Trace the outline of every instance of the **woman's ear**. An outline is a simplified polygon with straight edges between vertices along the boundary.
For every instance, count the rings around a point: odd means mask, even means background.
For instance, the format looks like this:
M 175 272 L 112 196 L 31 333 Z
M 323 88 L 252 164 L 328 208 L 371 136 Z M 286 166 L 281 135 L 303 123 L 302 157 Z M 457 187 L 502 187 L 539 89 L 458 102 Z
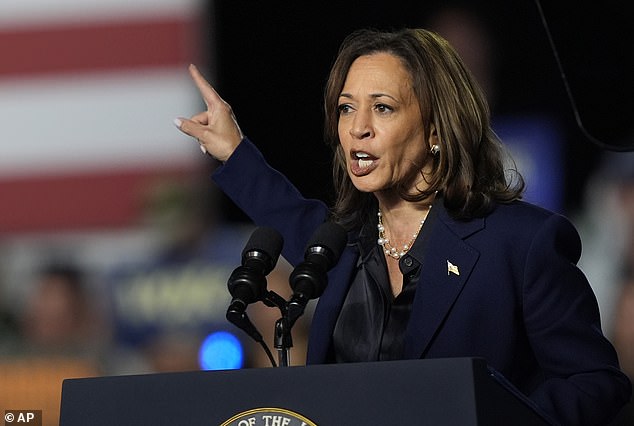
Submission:
M 435 156 L 436 155 L 440 152 L 440 145 L 438 135 L 435 127 L 434 124 L 431 124 L 428 143 L 430 153 Z

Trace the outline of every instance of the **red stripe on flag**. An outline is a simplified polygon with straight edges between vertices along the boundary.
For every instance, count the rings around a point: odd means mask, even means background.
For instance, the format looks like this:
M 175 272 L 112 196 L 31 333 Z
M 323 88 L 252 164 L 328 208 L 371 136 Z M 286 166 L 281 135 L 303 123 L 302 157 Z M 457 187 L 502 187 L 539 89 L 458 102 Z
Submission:
M 80 230 L 110 227 L 124 227 L 138 224 L 144 210 L 144 202 L 151 189 L 160 182 L 179 180 L 189 180 L 195 171 L 190 167 L 183 166 L 156 170 L 119 170 L 93 174 L 26 177 L 0 180 L 0 233 L 4 234 L 22 232 Z
M 69 24 L 65 26 L 37 27 L 22 29 L 0 31 L 0 76 L 15 75 L 89 71 L 139 67 L 179 65 L 197 61 L 196 55 L 200 52 L 200 46 L 197 19 L 171 18 L 159 20 L 142 20 L 84 24 Z

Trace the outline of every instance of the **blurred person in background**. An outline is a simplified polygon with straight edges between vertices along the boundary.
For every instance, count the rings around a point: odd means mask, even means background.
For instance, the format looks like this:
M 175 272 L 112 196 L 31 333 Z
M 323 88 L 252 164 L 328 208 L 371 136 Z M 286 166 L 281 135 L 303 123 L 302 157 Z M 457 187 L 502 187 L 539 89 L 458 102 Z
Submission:
M 32 291 L 29 294 L 19 320 L 22 352 L 40 355 L 53 354 L 73 356 L 94 356 L 100 346 L 109 341 L 109 336 L 104 327 L 102 312 L 91 295 L 85 281 L 84 272 L 77 266 L 70 263 L 52 263 L 43 267 L 36 276 Z
M 482 17 L 477 14 L 478 6 L 470 6 L 468 2 L 447 2 L 431 11 L 426 20 L 426 27 L 435 31 L 448 40 L 460 55 L 485 93 L 491 109 L 495 110 L 496 94 L 497 89 L 494 79 L 496 65 L 495 60 L 493 40 L 492 36 Z
M 57 425 L 58 421 L 62 381 L 67 378 L 96 376 L 103 373 L 102 362 L 110 337 L 101 315 L 101 310 L 87 285 L 85 272 L 73 262 L 48 262 L 34 273 L 23 307 L 16 313 L 17 337 L 0 359 L 0 410 L 31 407 L 43 410 L 44 425 Z
M 620 298 L 621 284 L 627 281 L 627 275 L 632 260 L 629 254 L 634 236 L 634 202 L 632 193 L 634 186 L 634 154 L 622 152 L 605 152 L 598 168 L 586 184 L 583 207 L 576 213 L 575 220 L 584 244 L 584 252 L 579 264 L 589 277 L 598 300 L 604 327 L 609 338 L 613 338 L 615 323 L 616 308 Z
M 589 277 L 597 296 L 602 316 L 602 322 L 608 337 L 615 345 L 623 371 L 633 380 L 634 376 L 634 153 L 618 152 L 605 152 L 598 169 L 590 179 L 585 190 L 586 198 L 584 207 L 576 217 L 585 250 L 579 265 Z M 612 425 L 627 426 L 634 424 L 634 407 L 631 401 Z

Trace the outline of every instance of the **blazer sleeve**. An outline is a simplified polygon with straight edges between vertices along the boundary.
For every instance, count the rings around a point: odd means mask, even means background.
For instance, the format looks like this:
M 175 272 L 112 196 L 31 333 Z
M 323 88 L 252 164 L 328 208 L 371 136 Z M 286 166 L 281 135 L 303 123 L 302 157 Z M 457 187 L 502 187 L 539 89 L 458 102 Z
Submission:
M 581 253 L 581 243 L 578 233 L 570 222 L 560 215 L 552 215 L 535 235 L 527 255 L 523 293 L 523 314 L 528 335 L 535 354 L 546 375 L 544 382 L 530 395 L 531 399 L 565 425 L 606 424 L 631 397 L 631 384 L 628 378 L 620 371 L 616 352 L 611 344 L 602 334 L 597 301 L 585 276 L 576 265 Z
M 284 176 L 269 165 L 261 153 L 250 140 L 245 138 L 226 162 L 214 171 L 212 178 L 225 194 L 259 226 L 269 226 L 277 230 L 285 238 L 282 254 L 291 265 L 295 265 L 303 260 L 305 247 L 314 230 L 327 218 L 328 208 L 322 201 L 304 198 L 293 184 Z

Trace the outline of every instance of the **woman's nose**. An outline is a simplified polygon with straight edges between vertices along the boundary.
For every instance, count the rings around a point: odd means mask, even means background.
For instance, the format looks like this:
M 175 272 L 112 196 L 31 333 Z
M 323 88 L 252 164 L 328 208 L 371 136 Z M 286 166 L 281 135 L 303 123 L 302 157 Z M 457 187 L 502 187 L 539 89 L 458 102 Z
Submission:
M 374 135 L 374 132 L 368 115 L 360 112 L 356 112 L 352 125 L 349 131 L 351 136 L 357 139 L 363 139 L 371 137 Z

